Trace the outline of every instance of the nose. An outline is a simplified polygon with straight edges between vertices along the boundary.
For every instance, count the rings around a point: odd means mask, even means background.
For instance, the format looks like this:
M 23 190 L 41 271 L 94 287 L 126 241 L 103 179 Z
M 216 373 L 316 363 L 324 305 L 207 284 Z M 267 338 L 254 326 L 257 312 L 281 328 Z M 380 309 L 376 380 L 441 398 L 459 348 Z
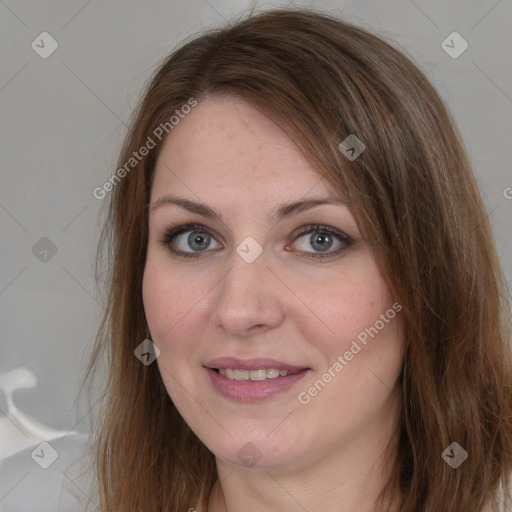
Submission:
M 235 337 L 244 338 L 257 333 L 262 333 L 280 326 L 285 317 L 284 292 L 281 284 L 267 264 L 264 253 L 251 263 L 244 261 L 238 254 L 233 253 L 231 268 L 215 289 L 217 293 L 212 306 L 211 318 L 214 325 Z

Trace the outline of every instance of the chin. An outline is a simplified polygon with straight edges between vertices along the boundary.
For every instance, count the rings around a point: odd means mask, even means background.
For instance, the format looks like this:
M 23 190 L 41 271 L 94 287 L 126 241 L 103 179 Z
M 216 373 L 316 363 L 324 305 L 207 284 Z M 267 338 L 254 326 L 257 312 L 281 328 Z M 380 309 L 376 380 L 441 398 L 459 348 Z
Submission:
M 247 434 L 242 436 L 227 437 L 221 440 L 207 440 L 203 441 L 218 459 L 229 464 L 258 469 L 266 469 L 284 467 L 290 468 L 296 465 L 304 456 L 304 438 L 299 435 L 294 436 L 284 431 L 282 435 L 271 434 L 267 437 Z

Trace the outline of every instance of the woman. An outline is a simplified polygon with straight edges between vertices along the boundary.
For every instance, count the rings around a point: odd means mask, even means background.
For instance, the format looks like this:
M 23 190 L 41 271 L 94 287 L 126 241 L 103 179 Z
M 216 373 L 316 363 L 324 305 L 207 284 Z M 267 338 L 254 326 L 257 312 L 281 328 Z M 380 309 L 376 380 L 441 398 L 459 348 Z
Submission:
M 512 365 L 506 292 L 486 214 L 468 160 L 445 106 L 424 76 L 407 58 L 372 34 L 336 19 L 308 11 L 270 11 L 198 37 L 174 52 L 156 72 L 135 114 L 112 184 L 108 230 L 112 261 L 109 302 L 98 339 L 93 365 L 103 351 L 109 355 L 110 369 L 105 412 L 95 449 L 102 511 L 167 511 L 310 510 L 416 512 L 499 510 L 512 468 Z

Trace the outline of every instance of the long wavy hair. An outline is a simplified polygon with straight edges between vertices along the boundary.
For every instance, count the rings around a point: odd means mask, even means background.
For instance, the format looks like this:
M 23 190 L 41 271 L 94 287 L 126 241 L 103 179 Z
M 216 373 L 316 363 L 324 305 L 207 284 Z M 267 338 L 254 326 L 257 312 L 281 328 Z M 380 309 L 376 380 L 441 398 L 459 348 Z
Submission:
M 242 18 L 223 28 L 204 32 L 181 46 L 161 63 L 146 87 L 134 115 L 118 161 L 118 173 L 108 197 L 108 215 L 99 246 L 98 261 L 107 262 L 107 297 L 105 314 L 97 336 L 89 368 L 89 378 L 104 361 L 108 372 L 94 445 L 95 464 L 101 511 L 112 512 L 204 510 L 217 475 L 214 457 L 183 421 L 166 391 L 156 364 L 145 366 L 134 355 L 134 350 L 148 335 L 141 290 L 148 238 L 148 206 L 154 166 L 162 144 L 154 132 L 192 99 L 199 102 L 218 93 L 242 98 L 278 123 L 297 144 L 314 169 L 344 195 L 391 289 L 402 305 L 406 348 L 399 383 L 402 390 L 398 453 L 393 473 L 380 498 L 400 494 L 404 512 L 480 512 L 485 504 L 497 511 L 502 491 L 508 493 L 512 468 L 512 364 L 508 294 L 497 255 L 489 222 L 464 146 L 445 105 L 422 72 L 401 52 L 369 32 L 335 18 L 309 10 L 272 10 Z M 455 440 L 469 453 L 466 461 L 455 470 L 443 460 L 442 453 Z M 338 147 L 350 135 L 356 135 L 367 148 L 357 159 L 349 159 Z M 150 136 L 156 145 L 139 161 L 130 160 Z

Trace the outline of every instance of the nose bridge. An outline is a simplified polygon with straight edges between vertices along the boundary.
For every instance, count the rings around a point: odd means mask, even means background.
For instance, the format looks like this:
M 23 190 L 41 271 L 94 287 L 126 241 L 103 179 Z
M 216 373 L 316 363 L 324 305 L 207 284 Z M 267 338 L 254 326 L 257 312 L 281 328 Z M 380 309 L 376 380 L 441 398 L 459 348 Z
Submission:
M 260 302 L 267 294 L 270 290 L 267 289 L 269 272 L 265 256 L 263 254 L 250 263 L 237 253 L 233 253 L 230 263 L 230 270 L 223 281 L 221 288 L 221 299 L 229 303 L 230 300 L 235 299 L 237 304 L 245 307 L 249 306 L 253 309 L 257 307 Z M 231 303 L 230 307 L 235 306 Z
M 243 253 L 234 252 L 230 261 L 230 269 L 219 284 L 216 299 L 213 306 L 212 316 L 215 325 L 240 336 L 247 334 L 250 329 L 255 326 L 267 328 L 275 327 L 281 323 L 284 316 L 284 307 L 277 293 L 276 284 L 272 280 L 272 276 L 264 254 L 258 255 L 254 260 L 246 259 Z

